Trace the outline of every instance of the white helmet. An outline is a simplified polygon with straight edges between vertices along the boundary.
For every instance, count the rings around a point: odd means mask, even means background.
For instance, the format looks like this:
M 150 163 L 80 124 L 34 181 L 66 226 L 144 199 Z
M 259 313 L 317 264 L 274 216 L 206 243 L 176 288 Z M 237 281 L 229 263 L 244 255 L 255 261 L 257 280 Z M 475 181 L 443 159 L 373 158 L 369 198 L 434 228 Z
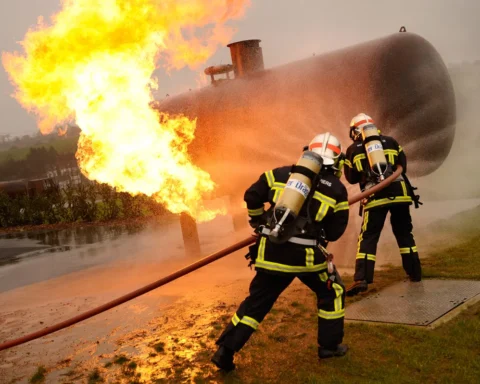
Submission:
M 364 113 L 360 113 L 353 118 L 350 124 L 350 138 L 353 140 L 358 140 L 361 134 L 363 127 L 367 125 L 373 125 L 374 123 L 373 119 L 369 116 Z
M 330 133 L 328 132 L 315 136 L 308 146 L 308 150 L 316 153 L 322 157 L 324 165 L 334 165 L 339 161 L 342 150 L 341 145 L 338 139 Z

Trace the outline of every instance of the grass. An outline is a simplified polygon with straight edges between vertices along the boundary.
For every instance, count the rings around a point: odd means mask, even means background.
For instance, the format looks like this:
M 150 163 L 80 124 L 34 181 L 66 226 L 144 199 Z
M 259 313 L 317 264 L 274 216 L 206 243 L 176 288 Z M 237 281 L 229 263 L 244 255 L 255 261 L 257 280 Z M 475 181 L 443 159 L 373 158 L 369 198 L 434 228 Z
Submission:
M 41 366 L 37 368 L 37 370 L 34 375 L 30 378 L 29 382 L 33 384 L 42 383 L 45 381 L 45 377 L 46 369 L 42 366 Z
M 150 372 L 151 376 L 141 377 L 144 382 L 163 383 L 180 382 L 208 383 L 213 382 L 236 383 L 322 383 L 477 383 L 480 376 L 480 302 L 469 308 L 450 321 L 433 329 L 395 325 L 356 323 L 346 323 L 344 342 L 350 346 L 350 352 L 342 358 L 319 361 L 317 357 L 317 318 L 316 301 L 309 289 L 299 284 L 294 284 L 284 292 L 258 329 L 235 358 L 237 369 L 229 374 L 220 372 L 211 364 L 210 359 L 216 348 L 214 343 L 220 332 L 215 325 L 228 323 L 234 310 L 228 305 L 216 310 L 207 306 L 200 311 L 212 311 L 215 317 L 197 328 L 204 334 L 194 340 L 201 346 L 192 358 L 186 359 L 178 355 L 183 350 L 166 350 L 164 343 L 157 343 L 151 348 L 162 354 L 162 359 L 170 363 L 169 368 L 159 368 L 156 362 L 142 361 L 142 372 Z M 424 276 L 428 278 L 471 279 L 480 280 L 480 227 L 476 230 L 465 231 L 456 246 L 448 245 L 441 249 L 439 245 L 426 258 L 422 256 Z M 396 282 L 406 280 L 403 268 L 391 266 L 375 272 L 375 281 L 368 293 L 347 299 L 347 306 Z M 123 366 L 125 372 L 134 373 L 137 369 Z M 179 333 L 184 325 L 177 318 Z M 350 284 L 352 277 L 344 278 L 345 285 Z
M 461 247 L 457 246 L 450 247 L 441 252 L 435 252 L 427 259 L 423 261 L 423 272 L 425 277 L 449 278 L 458 279 L 469 279 L 480 280 L 480 236 L 477 236 L 463 243 Z
M 480 376 L 480 304 L 475 305 L 447 323 L 433 330 L 399 325 L 371 325 L 363 323 L 346 323 L 344 342 L 350 346 L 350 352 L 343 358 L 317 361 L 316 320 L 310 315 L 316 310 L 308 288 L 299 287 L 285 291 L 285 300 L 280 300 L 261 325 L 262 332 L 254 334 L 245 347 L 236 357 L 237 370 L 226 375 L 213 370 L 195 378 L 198 382 L 221 379 L 231 383 L 368 383 L 477 383 Z M 423 261 L 425 275 L 431 278 L 459 278 L 480 279 L 480 238 L 478 234 L 459 245 L 435 252 Z M 396 266 L 376 273 L 376 282 L 368 294 L 372 294 L 386 286 L 404 278 L 404 271 Z M 201 358 L 201 364 L 209 364 L 210 355 Z M 347 299 L 347 305 L 362 298 L 357 297 Z M 303 306 L 309 311 L 300 311 Z M 347 285 L 352 279 L 345 279 Z M 266 321 L 270 317 L 275 321 Z

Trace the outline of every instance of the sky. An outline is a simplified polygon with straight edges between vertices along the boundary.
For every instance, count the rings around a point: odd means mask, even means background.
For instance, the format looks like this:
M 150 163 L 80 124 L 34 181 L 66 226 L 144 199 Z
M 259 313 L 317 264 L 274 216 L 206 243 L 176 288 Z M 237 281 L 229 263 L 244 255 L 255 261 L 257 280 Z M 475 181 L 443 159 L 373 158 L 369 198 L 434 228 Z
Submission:
M 251 0 L 252 4 L 248 9 L 244 18 L 231 24 L 238 29 L 233 41 L 249 39 L 261 39 L 266 69 L 317 54 L 318 55 L 333 50 L 396 33 L 404 25 L 408 31 L 421 35 L 433 44 L 448 65 L 459 62 L 480 60 L 480 24 L 478 20 L 480 13 L 480 1 L 476 0 L 327 0 Z M 60 9 L 60 0 L 0 0 L 0 52 L 22 50 L 18 44 L 29 27 L 34 25 L 39 16 L 48 17 Z M 7 134 L 18 136 L 37 132 L 35 117 L 23 109 L 11 96 L 13 88 L 4 69 L 0 66 L 0 135 Z M 196 71 L 185 69 L 168 75 L 162 72 L 157 73 L 160 83 L 160 94 L 177 94 L 197 86 L 198 73 L 210 65 L 231 63 L 229 51 L 227 47 L 219 49 L 215 55 Z

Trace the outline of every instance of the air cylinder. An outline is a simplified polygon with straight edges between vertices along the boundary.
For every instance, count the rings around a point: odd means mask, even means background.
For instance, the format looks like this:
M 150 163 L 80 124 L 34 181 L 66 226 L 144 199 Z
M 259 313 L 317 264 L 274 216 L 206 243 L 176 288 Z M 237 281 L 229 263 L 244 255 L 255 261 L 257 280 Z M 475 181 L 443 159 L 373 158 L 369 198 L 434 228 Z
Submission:
M 389 167 L 380 138 L 378 130 L 374 124 L 369 124 L 364 126 L 363 126 L 361 130 L 362 134 L 362 138 L 370 167 L 371 171 L 378 179 L 380 181 L 384 180 L 388 175 Z
M 295 221 L 299 214 L 301 209 L 310 193 L 314 182 L 322 167 L 323 161 L 321 156 L 311 151 L 305 151 L 299 159 L 282 192 L 276 204 L 274 209 L 270 226 L 271 230 L 269 238 L 272 242 L 281 243 L 288 240 L 288 237 L 295 228 Z

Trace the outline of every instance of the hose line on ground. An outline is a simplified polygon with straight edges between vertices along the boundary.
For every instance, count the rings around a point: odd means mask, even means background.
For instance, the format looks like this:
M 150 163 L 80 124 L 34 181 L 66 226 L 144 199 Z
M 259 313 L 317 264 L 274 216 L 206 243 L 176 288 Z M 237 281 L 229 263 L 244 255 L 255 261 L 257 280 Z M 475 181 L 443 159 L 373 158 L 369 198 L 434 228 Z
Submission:
M 254 243 L 257 239 L 254 235 L 249 237 L 199 260 L 159 280 L 127 294 L 95 308 L 69 319 L 38 331 L 0 344 L 0 351 L 8 349 L 28 342 L 61 330 L 113 308 L 164 285 L 198 269 L 230 254 Z M 403 167 L 399 166 L 393 174 L 383 181 L 368 190 L 354 196 L 348 200 L 349 205 L 352 205 L 375 193 L 391 184 L 403 171 Z

